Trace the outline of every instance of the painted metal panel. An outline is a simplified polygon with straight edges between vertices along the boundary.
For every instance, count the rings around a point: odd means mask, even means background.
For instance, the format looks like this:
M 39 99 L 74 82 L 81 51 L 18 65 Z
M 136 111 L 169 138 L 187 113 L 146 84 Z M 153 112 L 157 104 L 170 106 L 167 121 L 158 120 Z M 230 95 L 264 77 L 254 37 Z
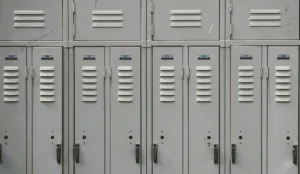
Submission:
M 200 171 L 204 173 L 215 174 L 219 174 L 219 47 L 191 47 L 189 50 L 189 66 L 190 70 L 189 89 L 189 170 L 191 174 L 196 174 Z
M 14 40 L 62 40 L 62 0 L 55 0 L 57 1 L 49 0 L 42 0 L 44 1 L 36 0 L 11 0 L 7 1 L 0 1 L 0 29 L 1 31 L 0 36 L 0 40 L 7 40 L 5 41 Z
M 124 173 L 139 174 L 141 171 L 140 167 L 142 163 L 141 148 L 141 114 L 141 79 L 140 75 L 141 55 L 139 47 L 112 47 L 111 49 L 110 58 L 112 70 L 111 95 L 111 134 L 110 132 L 111 138 L 111 173 L 114 174 Z
M 196 0 L 167 0 L 163 1 L 159 0 L 154 0 L 153 11 L 154 35 L 154 40 L 219 40 L 219 0 L 204 0 L 200 1 Z
M 183 150 L 182 143 L 183 139 L 182 134 L 183 129 L 182 125 L 183 113 L 183 102 L 182 89 L 183 85 L 182 56 L 182 47 L 154 47 L 153 50 L 153 145 L 152 149 L 153 169 L 153 174 L 163 174 L 167 173 L 178 174 L 182 174 L 182 166 Z
M 298 105 L 299 61 L 298 47 L 294 46 L 272 46 L 268 48 L 268 56 L 269 76 L 268 119 L 268 169 L 269 173 L 280 174 L 278 173 L 294 174 L 298 174 L 298 164 L 297 160 L 298 146 Z
M 75 50 L 75 140 L 74 151 L 79 150 L 74 154 L 75 160 L 75 174 L 90 173 L 104 173 L 104 146 L 105 142 L 104 135 L 104 85 L 104 48 L 100 47 L 76 47 Z
M 233 5 L 232 14 L 231 18 L 233 26 L 233 39 L 295 39 L 299 39 L 299 1 L 289 0 L 281 1 L 283 0 L 254 0 L 250 1 L 246 0 L 232 0 Z
M 140 40 L 140 34 L 141 8 L 141 4 L 140 0 L 109 0 L 111 1 L 103 0 L 75 0 L 75 6 L 76 12 L 75 16 L 76 30 L 76 40 Z
M 261 128 L 262 113 L 261 88 L 261 75 L 260 77 L 261 69 L 261 47 L 256 46 L 234 46 L 231 50 L 231 141 L 232 145 L 231 156 L 231 173 L 234 174 L 261 173 L 261 152 L 262 154 L 261 145 L 262 147 L 261 136 L 262 131 Z
M 44 174 L 62 173 L 62 123 L 63 119 L 62 114 L 62 48 L 58 47 L 33 47 L 33 66 L 34 70 L 33 93 L 33 174 L 45 173 Z
M 1 150 L 0 159 L 0 174 L 9 174 L 24 173 L 26 170 L 26 115 L 26 70 L 25 72 L 26 64 L 26 49 L 23 47 L 0 47 L 0 63 L 1 67 L 0 86 L 0 108 L 1 112 L 0 121 L 0 152 Z

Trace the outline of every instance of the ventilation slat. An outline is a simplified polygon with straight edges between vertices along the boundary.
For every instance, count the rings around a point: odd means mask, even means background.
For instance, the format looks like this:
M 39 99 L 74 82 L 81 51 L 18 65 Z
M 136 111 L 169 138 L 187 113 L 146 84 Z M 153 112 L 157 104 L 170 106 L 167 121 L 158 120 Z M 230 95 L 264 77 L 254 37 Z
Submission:
M 163 102 L 175 102 L 175 87 L 176 89 L 175 82 L 176 84 L 175 77 L 175 67 L 173 66 L 161 66 L 160 69 L 160 101 Z
M 92 27 L 95 28 L 122 28 L 123 26 L 123 19 L 124 21 L 123 15 L 123 11 L 121 10 L 95 10 L 93 11 L 92 12 Z

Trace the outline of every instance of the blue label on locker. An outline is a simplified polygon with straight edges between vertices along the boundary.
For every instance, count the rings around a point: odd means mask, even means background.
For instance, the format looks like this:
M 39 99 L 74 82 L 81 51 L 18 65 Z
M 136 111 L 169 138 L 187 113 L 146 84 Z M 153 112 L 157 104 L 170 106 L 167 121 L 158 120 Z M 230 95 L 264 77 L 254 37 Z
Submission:
M 6 55 L 5 60 L 17 60 L 17 56 L 15 55 Z
M 131 58 L 132 60 L 131 55 L 121 55 L 120 58 L 120 60 L 131 60 Z
M 84 55 L 83 60 L 95 60 L 96 59 L 95 55 Z
M 174 60 L 174 59 L 173 55 L 167 54 L 165 55 L 163 55 L 161 59 L 164 60 Z
M 241 54 L 240 57 L 240 59 L 252 59 L 252 55 L 250 54 Z
M 53 56 L 51 55 L 42 55 L 41 59 L 44 60 L 53 60 Z
M 290 56 L 287 54 L 279 54 L 277 58 L 278 59 L 290 59 Z
M 202 54 L 198 56 L 198 60 L 207 59 L 209 60 L 210 59 L 210 55 L 206 54 Z

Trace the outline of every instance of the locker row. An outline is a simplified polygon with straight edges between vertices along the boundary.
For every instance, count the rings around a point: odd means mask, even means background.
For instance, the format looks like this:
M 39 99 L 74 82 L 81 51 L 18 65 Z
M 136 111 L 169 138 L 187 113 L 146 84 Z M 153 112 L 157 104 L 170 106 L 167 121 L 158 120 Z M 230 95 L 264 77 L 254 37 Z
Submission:
M 253 0 L 250 2 L 246 0 L 187 0 L 183 1 L 179 0 L 115 0 L 111 1 L 101 0 L 58 0 L 54 1 L 48 0 L 11 0 L 0 2 L 1 19 L 0 22 L 0 41 L 22 41 L 26 40 L 45 41 L 59 41 L 63 40 L 64 30 L 69 31 L 74 36 L 67 36 L 77 41 L 89 41 L 93 40 L 110 41 L 135 41 L 146 40 L 144 33 L 149 32 L 148 40 L 162 41 L 169 40 L 181 41 L 192 40 L 215 41 L 225 39 L 220 37 L 220 31 L 227 27 L 226 32 L 230 33 L 232 40 L 266 40 L 270 39 L 279 40 L 284 39 L 295 40 L 299 39 L 299 0 Z M 225 28 L 225 21 L 230 21 Z
M 62 47 L 33 47 L 31 51 L 25 47 L 0 47 L 0 63 L 2 71 L 0 82 L 0 108 L 1 112 L 0 123 L 0 174 L 24 174 L 28 167 L 32 167 L 32 174 L 61 174 L 65 166 L 74 167 L 74 173 L 105 173 L 105 164 L 109 162 L 111 174 L 125 173 L 139 174 L 146 165 L 145 156 L 151 156 L 152 174 L 183 174 L 185 154 L 188 154 L 188 170 L 190 174 L 202 172 L 213 174 L 220 173 L 221 158 L 227 154 L 230 161 L 230 174 L 244 174 L 261 173 L 263 161 L 267 161 L 268 173 L 298 174 L 298 121 L 299 48 L 295 46 L 268 46 L 266 50 L 259 46 L 232 46 L 230 52 L 230 73 L 226 77 L 230 84 L 230 92 L 226 95 L 230 102 L 226 104 L 231 114 L 225 119 L 230 119 L 230 134 L 229 138 L 230 154 L 221 151 L 225 146 L 220 140 L 224 133 L 220 128 L 221 121 L 220 110 L 221 106 L 220 91 L 226 87 L 220 85 L 221 67 L 220 47 L 188 47 L 188 54 L 183 47 L 152 47 L 151 71 L 142 68 L 141 47 L 135 47 L 74 47 L 74 64 L 69 64 L 75 72 L 69 70 L 69 76 L 74 76 L 74 83 L 69 84 L 64 75 L 63 52 Z M 73 110 L 69 116 L 74 119 L 74 129 L 68 132 L 74 141 L 68 142 L 64 137 L 63 124 L 68 121 L 64 115 L 64 102 L 65 84 L 74 90 L 69 110 Z M 149 91 L 150 104 L 146 106 L 151 112 L 150 116 L 142 113 L 144 90 Z M 149 72 L 151 78 L 146 81 L 151 85 L 144 89 L 142 77 Z M 147 137 L 152 145 L 144 144 L 145 130 L 151 130 Z M 68 150 L 64 144 L 70 144 L 72 153 L 67 157 L 63 152 Z M 143 126 L 142 121 L 149 117 L 152 122 Z M 63 164 L 65 157 L 71 161 L 68 165 Z M 263 148 L 267 149 L 264 156 Z

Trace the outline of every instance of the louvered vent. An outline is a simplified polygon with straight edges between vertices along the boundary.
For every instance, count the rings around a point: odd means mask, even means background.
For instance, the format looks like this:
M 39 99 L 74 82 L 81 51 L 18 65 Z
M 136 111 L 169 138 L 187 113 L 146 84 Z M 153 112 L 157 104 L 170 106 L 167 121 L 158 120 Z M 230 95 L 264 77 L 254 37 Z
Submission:
M 171 10 L 170 13 L 171 17 L 170 18 L 170 26 L 173 27 L 201 27 L 201 23 L 202 19 L 201 14 L 201 10 Z
M 281 25 L 281 13 L 280 9 L 252 9 L 250 10 L 249 25 L 251 27 L 280 27 Z
M 18 10 L 14 11 L 14 27 L 17 28 L 44 28 L 45 26 L 45 12 L 42 10 Z
M 4 75 L 3 73 L 4 79 L 4 102 L 18 102 L 19 100 L 19 68 L 16 66 L 5 66 L 3 70 L 4 70 Z
M 238 69 L 239 71 L 238 76 L 239 76 L 238 83 L 238 101 L 241 102 L 253 102 L 254 100 L 254 67 L 252 66 L 239 66 Z
M 275 101 L 278 102 L 291 102 L 291 67 L 289 66 L 276 66 L 275 69 L 276 84 L 275 89 Z
M 161 66 L 160 69 L 160 101 L 163 102 L 175 102 L 175 67 L 173 66 Z
M 211 89 L 212 91 L 211 74 L 211 67 L 209 66 L 197 66 L 196 69 L 196 84 L 197 82 L 196 91 L 196 101 L 199 102 L 211 102 L 211 98 L 212 94 Z
M 92 21 L 93 21 L 92 26 L 94 28 L 122 28 L 123 26 L 123 11 L 121 10 L 96 10 L 92 11 L 92 16 L 93 14 Z
M 43 102 L 54 102 L 55 100 L 55 67 L 51 66 L 41 66 L 40 69 L 40 101 Z
M 119 66 L 118 69 L 118 84 L 119 82 L 118 89 L 118 101 L 121 102 L 132 102 L 133 100 L 133 70 L 132 66 Z
M 97 67 L 95 66 L 84 66 L 81 68 L 82 72 L 82 101 L 85 102 L 96 102 L 97 100 Z

